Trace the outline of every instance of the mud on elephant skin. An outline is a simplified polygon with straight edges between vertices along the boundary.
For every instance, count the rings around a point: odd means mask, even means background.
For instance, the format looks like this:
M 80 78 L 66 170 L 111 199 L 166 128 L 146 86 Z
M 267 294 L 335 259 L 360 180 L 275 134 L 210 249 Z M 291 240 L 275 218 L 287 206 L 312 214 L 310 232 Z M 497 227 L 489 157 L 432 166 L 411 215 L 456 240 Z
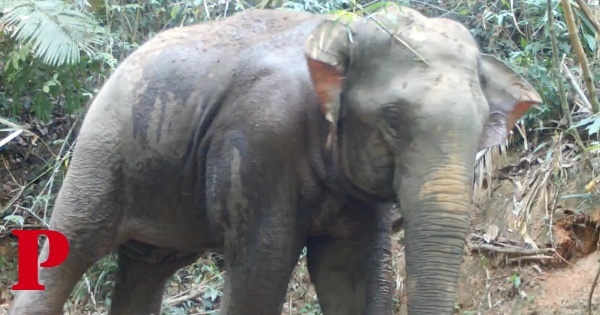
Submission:
M 119 266 L 110 314 L 159 314 L 164 286 L 169 276 L 207 251 L 224 251 L 226 278 L 220 314 L 280 314 L 290 276 L 304 245 L 308 250 L 308 267 L 324 314 L 391 314 L 392 286 L 390 256 L 391 202 L 400 204 L 405 232 L 408 314 L 452 314 L 456 284 L 468 224 L 474 158 L 477 150 L 498 144 L 529 107 L 542 101 L 538 94 L 523 78 L 493 57 L 481 53 L 466 27 L 448 19 L 426 17 L 411 9 L 389 6 L 366 20 L 343 21 L 312 14 L 271 10 L 250 10 L 222 20 L 167 30 L 157 35 L 131 54 L 107 81 L 94 100 L 81 127 L 71 164 L 56 201 L 49 228 L 65 233 L 72 247 L 66 262 L 56 268 L 40 269 L 40 277 L 47 290 L 19 292 L 10 314 L 59 315 L 76 282 L 95 261 L 114 250 L 119 253 Z M 40 260 L 45 260 L 49 246 L 45 243 Z

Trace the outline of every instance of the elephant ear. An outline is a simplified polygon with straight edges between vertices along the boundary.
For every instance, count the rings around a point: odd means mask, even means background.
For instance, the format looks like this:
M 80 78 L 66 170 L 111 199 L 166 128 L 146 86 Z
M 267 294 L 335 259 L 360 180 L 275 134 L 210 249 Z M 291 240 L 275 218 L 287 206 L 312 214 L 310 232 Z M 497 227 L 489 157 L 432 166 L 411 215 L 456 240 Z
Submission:
M 305 43 L 305 53 L 309 72 L 314 88 L 319 100 L 320 108 L 326 119 L 330 124 L 330 129 L 326 144 L 327 149 L 331 149 L 336 140 L 337 130 L 337 123 L 339 118 L 341 95 L 343 84 L 344 75 L 350 59 L 350 50 L 351 34 L 349 28 L 341 22 L 330 20 L 324 20 L 310 34 Z
M 527 111 L 530 107 L 542 103 L 542 98 L 532 86 L 527 81 L 498 59 L 490 55 L 482 54 L 480 66 L 480 81 L 483 92 L 487 100 L 489 107 L 489 118 L 485 125 L 479 148 L 481 150 L 493 146 L 502 144 L 505 140 L 510 130 L 514 127 L 516 123 Z

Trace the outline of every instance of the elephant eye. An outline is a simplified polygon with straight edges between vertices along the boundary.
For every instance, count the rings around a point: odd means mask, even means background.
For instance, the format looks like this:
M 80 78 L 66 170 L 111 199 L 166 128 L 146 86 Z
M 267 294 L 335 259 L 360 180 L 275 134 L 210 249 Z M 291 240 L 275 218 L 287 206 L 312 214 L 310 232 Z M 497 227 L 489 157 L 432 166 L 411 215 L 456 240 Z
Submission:
M 385 106 L 383 110 L 384 118 L 390 128 L 395 132 L 399 132 L 401 128 L 404 123 L 404 114 L 396 104 L 390 104 L 387 106 Z

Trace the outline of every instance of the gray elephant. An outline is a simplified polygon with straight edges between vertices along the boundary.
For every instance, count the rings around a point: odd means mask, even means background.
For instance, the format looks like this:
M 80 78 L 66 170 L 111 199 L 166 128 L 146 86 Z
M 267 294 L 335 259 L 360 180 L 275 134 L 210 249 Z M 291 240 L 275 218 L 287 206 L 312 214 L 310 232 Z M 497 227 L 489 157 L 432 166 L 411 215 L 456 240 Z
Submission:
M 524 79 L 495 58 L 482 54 L 468 30 L 457 22 L 440 18 L 428 18 L 413 10 L 391 6 L 367 18 L 342 21 L 324 16 L 275 10 L 252 10 L 218 21 L 164 31 L 148 41 L 122 63 L 97 95 L 82 125 L 70 168 L 56 201 L 49 228 L 65 233 L 72 247 L 67 260 L 58 267 L 40 269 L 40 278 L 47 290 L 19 292 L 10 314 L 59 315 L 75 284 L 96 260 L 117 249 L 119 266 L 110 314 L 159 314 L 164 285 L 172 274 L 208 251 L 224 251 L 226 278 L 221 315 L 280 314 L 290 276 L 305 245 L 307 250 L 308 269 L 324 314 L 391 314 L 393 289 L 391 282 L 391 203 L 400 204 L 405 232 L 408 314 L 452 314 L 456 296 L 456 286 L 469 220 L 474 159 L 477 151 L 499 143 L 530 106 L 541 103 L 541 97 Z M 46 242 L 40 259 L 44 261 L 49 247 Z

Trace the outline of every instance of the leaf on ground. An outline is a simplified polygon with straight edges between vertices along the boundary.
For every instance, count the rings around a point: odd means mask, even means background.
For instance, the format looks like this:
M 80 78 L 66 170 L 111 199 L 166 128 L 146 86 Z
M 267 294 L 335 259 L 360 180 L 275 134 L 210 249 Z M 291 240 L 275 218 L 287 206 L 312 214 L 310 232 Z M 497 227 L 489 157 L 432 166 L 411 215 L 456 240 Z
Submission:
M 596 179 L 594 179 L 588 183 L 585 188 L 586 192 L 590 193 L 596 186 Z
M 484 239 L 486 243 L 490 243 L 495 240 L 496 240 L 497 237 L 499 232 L 499 227 L 494 224 L 489 224 L 486 232 L 483 236 Z

